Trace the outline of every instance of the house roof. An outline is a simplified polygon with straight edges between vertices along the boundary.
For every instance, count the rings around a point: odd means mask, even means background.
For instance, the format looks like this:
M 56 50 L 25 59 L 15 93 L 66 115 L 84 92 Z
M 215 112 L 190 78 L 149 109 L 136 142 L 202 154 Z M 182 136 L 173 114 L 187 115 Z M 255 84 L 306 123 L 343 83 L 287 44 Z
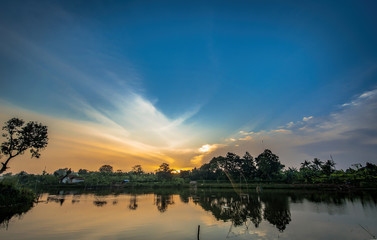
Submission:
M 68 175 L 68 178 L 71 179 L 84 180 L 84 178 L 83 177 L 79 177 L 75 175 Z

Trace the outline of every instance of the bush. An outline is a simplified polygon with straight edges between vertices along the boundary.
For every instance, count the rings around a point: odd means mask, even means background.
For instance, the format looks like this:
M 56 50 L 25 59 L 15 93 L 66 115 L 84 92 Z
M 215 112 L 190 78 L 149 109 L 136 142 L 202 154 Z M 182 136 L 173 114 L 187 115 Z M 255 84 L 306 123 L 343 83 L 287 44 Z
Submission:
M 20 188 L 13 184 L 9 184 L 0 182 L 0 193 L 1 191 L 0 200 L 0 206 L 10 206 L 18 204 L 33 204 L 36 198 L 36 194 L 30 190 L 24 188 Z

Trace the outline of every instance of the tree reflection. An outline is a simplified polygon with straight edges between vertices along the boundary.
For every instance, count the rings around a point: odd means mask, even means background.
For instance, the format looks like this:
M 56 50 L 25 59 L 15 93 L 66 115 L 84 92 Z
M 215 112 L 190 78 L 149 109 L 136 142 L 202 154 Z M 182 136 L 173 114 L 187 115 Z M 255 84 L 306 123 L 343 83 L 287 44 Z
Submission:
M 97 201 L 93 201 L 93 204 L 98 207 L 101 207 L 107 204 L 107 201 L 95 200 Z
M 231 221 L 234 226 L 239 226 L 245 223 L 248 219 L 253 222 L 257 228 L 262 220 L 261 213 L 261 203 L 257 196 L 243 195 L 242 197 L 236 194 L 227 194 L 229 195 L 215 196 L 217 195 L 205 196 L 201 196 L 197 197 L 199 203 L 206 211 L 210 211 L 214 215 L 217 220 Z
M 60 206 L 62 206 L 65 200 L 65 196 L 63 195 L 59 196 L 50 196 L 47 198 L 47 202 L 55 202 L 60 204 Z
M 251 221 L 257 228 L 262 221 L 262 217 L 275 226 L 282 233 L 291 220 L 291 216 L 289 206 L 288 196 L 284 195 L 279 195 L 263 194 L 260 196 L 254 193 L 238 195 L 234 193 L 227 193 L 229 194 L 218 196 L 214 195 L 208 196 L 204 195 L 200 196 L 195 196 L 195 198 L 202 208 L 211 212 L 217 220 L 223 220 L 224 222 L 231 221 L 233 226 L 240 226 L 247 223 L 247 221 Z M 261 206 L 263 202 L 264 207 Z
M 27 204 L 25 205 L 19 205 L 16 207 L 0 207 L 0 228 L 3 228 L 8 229 L 9 222 L 12 217 L 20 217 L 27 212 L 33 207 L 33 204 Z
M 129 208 L 131 210 L 136 210 L 138 206 L 137 201 L 137 196 L 136 194 L 132 194 L 130 199 Z
M 190 192 L 188 191 L 185 191 L 181 192 L 179 196 L 180 196 L 180 200 L 184 203 L 187 203 L 185 204 L 189 203 L 190 196 Z
M 173 195 L 165 194 L 157 195 L 159 194 L 155 195 L 155 204 L 160 212 L 165 212 L 167 210 L 168 206 L 174 204 L 174 202 Z
M 291 214 L 289 209 L 289 205 L 288 196 L 286 195 L 280 195 L 269 193 L 264 193 L 260 196 L 265 205 L 264 210 L 263 216 L 265 220 L 266 220 L 275 226 L 281 232 L 283 232 L 288 224 L 290 223 L 291 219 Z

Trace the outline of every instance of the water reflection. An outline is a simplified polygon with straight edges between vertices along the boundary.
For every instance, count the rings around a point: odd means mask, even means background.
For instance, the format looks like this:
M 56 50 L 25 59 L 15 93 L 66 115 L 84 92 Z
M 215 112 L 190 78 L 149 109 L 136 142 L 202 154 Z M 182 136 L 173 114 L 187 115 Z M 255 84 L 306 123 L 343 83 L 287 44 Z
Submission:
M 12 218 L 15 217 L 21 218 L 23 214 L 27 213 L 33 206 L 33 204 L 29 204 L 27 205 L 23 205 L 11 207 L 0 207 L 0 229 L 3 228 L 8 229 L 9 223 Z
M 132 194 L 130 199 L 129 208 L 131 210 L 136 210 L 138 206 L 137 201 L 137 196 L 136 194 Z
M 301 205 L 308 203 L 311 212 L 326 212 L 330 215 L 335 214 L 344 214 L 349 203 L 359 202 L 363 206 L 376 207 L 377 194 L 373 192 L 363 193 L 342 193 L 307 191 L 264 191 L 260 193 L 253 191 L 239 193 L 232 191 L 220 191 L 195 189 L 175 190 L 142 190 L 123 192 L 113 192 L 109 191 L 93 192 L 83 192 L 78 190 L 72 191 L 56 191 L 44 196 L 45 201 L 38 204 L 51 204 L 60 209 L 70 206 L 77 205 L 79 208 L 87 206 L 88 202 L 92 206 L 105 209 L 115 209 L 118 205 L 124 209 L 132 210 L 132 214 L 147 211 L 143 208 L 148 208 L 145 204 L 147 200 L 156 212 L 163 213 L 170 211 L 181 211 L 173 208 L 191 207 L 195 205 L 208 212 L 218 221 L 226 222 L 230 222 L 231 227 L 240 227 L 244 226 L 248 229 L 253 226 L 257 229 L 263 226 L 262 222 L 271 224 L 271 228 L 275 229 L 281 233 L 286 232 L 292 222 L 293 217 L 291 212 L 292 204 Z M 20 216 L 28 211 L 33 206 L 25 206 L 14 209 L 8 209 L 0 208 L 0 223 L 3 228 L 7 228 L 12 217 Z
M 277 195 L 272 193 L 254 194 L 251 193 L 247 194 L 238 195 L 234 193 L 227 193 L 229 194 L 213 195 L 215 194 L 207 195 L 205 194 L 199 197 L 195 196 L 196 201 L 205 211 L 210 211 L 217 220 L 227 221 L 231 221 L 234 226 L 240 226 L 244 224 L 248 221 L 251 221 L 256 228 L 262 221 L 262 218 L 266 220 L 276 227 L 282 233 L 291 220 L 291 216 L 289 208 L 289 203 L 288 196 L 284 195 Z
M 155 197 L 155 204 L 157 207 L 158 211 L 163 213 L 164 212 L 166 211 L 169 205 L 173 205 L 174 204 L 174 200 L 173 195 L 167 194 L 156 194 Z
M 64 194 L 63 196 L 50 196 L 47 198 L 47 202 L 54 202 L 58 203 L 62 206 L 65 200 Z
M 263 218 L 269 222 L 273 225 L 281 232 L 283 232 L 288 224 L 290 223 L 291 219 L 291 214 L 289 209 L 289 205 L 288 196 L 286 195 L 281 195 L 281 197 L 276 197 L 274 194 L 270 193 L 265 193 L 261 194 L 261 200 L 263 201 L 265 205 L 263 213 Z
M 92 202 L 94 203 L 93 204 L 98 207 L 101 207 L 107 204 L 107 201 L 96 200 Z

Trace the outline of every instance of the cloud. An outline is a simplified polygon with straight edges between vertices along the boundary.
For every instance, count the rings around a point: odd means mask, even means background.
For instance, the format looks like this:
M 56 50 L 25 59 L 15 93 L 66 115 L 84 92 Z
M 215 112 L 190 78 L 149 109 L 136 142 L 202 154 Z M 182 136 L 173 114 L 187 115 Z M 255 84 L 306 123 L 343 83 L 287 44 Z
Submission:
M 367 91 L 361 94 L 351 101 L 343 104 L 340 106 L 344 107 L 355 106 L 362 104 L 366 99 L 371 98 L 375 98 L 377 94 L 377 89 L 373 89 L 375 90 Z
M 313 117 L 314 116 L 310 116 L 308 117 L 303 117 L 303 121 L 306 122 L 312 119 Z
M 238 139 L 240 141 L 245 141 L 253 139 L 251 138 L 253 137 L 249 135 Z
M 205 155 L 196 155 L 198 156 L 194 156 L 191 160 L 191 163 L 195 165 L 200 166 L 202 164 L 203 158 Z
M 294 126 L 294 122 L 290 121 L 292 122 L 287 123 L 286 127 L 289 128 L 293 127 Z
M 197 153 L 199 153 L 199 155 L 196 155 L 192 157 L 190 161 L 192 165 L 199 166 L 203 164 L 203 159 L 207 156 L 212 152 L 216 150 L 217 148 L 225 146 L 224 144 L 206 144 L 204 145 L 198 149 Z
M 148 141 L 143 141 L 137 140 L 140 129 L 132 129 L 133 125 L 125 126 L 119 122 L 111 119 L 87 106 L 88 115 L 95 117 L 96 121 L 86 121 L 71 119 L 62 119 L 36 113 L 28 110 L 22 109 L 1 100 L 0 108 L 1 112 L 0 117 L 0 121 L 3 122 L 14 116 L 19 117 L 27 121 L 31 120 L 41 122 L 49 127 L 49 145 L 42 153 L 41 159 L 35 160 L 29 160 L 30 156 L 26 154 L 15 161 L 11 161 L 11 172 L 17 172 L 23 170 L 30 172 L 41 172 L 46 165 L 47 171 L 51 172 L 59 168 L 69 167 L 75 170 L 82 168 L 86 168 L 90 170 L 97 170 L 102 164 L 111 164 L 116 169 L 126 170 L 137 164 L 142 164 L 147 171 L 151 171 L 156 168 L 163 162 L 167 162 L 173 167 L 182 168 L 194 165 L 189 161 L 199 152 L 195 149 L 185 148 L 187 144 L 181 145 L 174 144 L 170 141 L 190 137 L 185 131 L 185 126 L 181 124 L 163 130 L 164 134 L 159 131 L 153 132 L 154 128 L 161 128 L 173 122 L 153 110 L 149 105 L 139 111 L 147 111 L 160 117 L 163 119 L 155 118 L 156 124 L 146 130 L 157 142 L 151 141 L 145 136 Z M 209 151 L 215 147 L 208 144 Z M 186 141 L 182 139 L 181 144 Z
M 48 125 L 50 130 L 50 142 L 43 159 L 51 159 L 45 163 L 50 171 L 63 167 L 98 169 L 101 164 L 110 162 L 119 168 L 128 168 L 135 164 L 144 164 L 147 171 L 164 162 L 184 167 L 192 166 L 190 161 L 200 143 L 208 137 L 208 131 L 202 129 L 194 122 L 186 123 L 200 111 L 200 106 L 192 106 L 182 111 L 178 117 L 171 118 L 156 108 L 155 103 L 146 98 L 139 84 L 134 84 L 141 81 L 129 62 L 121 67 L 131 71 L 123 76 L 118 75 L 124 70 L 112 71 L 105 66 L 101 66 L 102 75 L 95 76 L 91 73 L 79 68 L 60 57 L 56 57 L 53 53 L 11 30 L 2 27 L 0 32 L 7 33 L 6 43 L 12 45 L 9 55 L 16 56 L 22 62 L 33 69 L 46 68 L 50 69 L 49 84 L 59 86 L 59 89 L 50 88 L 48 93 L 52 98 L 41 97 L 40 101 L 51 102 L 42 114 L 35 111 L 39 106 L 34 107 L 29 105 L 28 110 L 13 103 L 2 101 L 0 105 L 1 109 L 1 118 L 3 122 L 16 115 L 27 120 L 38 120 Z M 23 170 L 20 160 L 20 165 L 16 162 L 13 171 Z M 39 171 L 42 166 L 37 167 L 29 165 L 29 171 Z M 35 88 L 37 90 L 42 82 L 35 81 Z
M 370 162 L 377 163 L 377 126 L 376 122 L 377 116 L 377 90 L 371 90 L 363 93 L 351 100 L 347 107 L 343 107 L 327 116 L 316 117 L 312 116 L 308 117 L 304 117 L 302 121 L 288 123 L 285 128 L 274 129 L 258 132 L 240 131 L 229 139 L 234 140 L 216 149 L 201 160 L 204 162 L 215 156 L 224 155 L 228 152 L 234 152 L 241 155 L 248 151 L 254 156 L 258 156 L 266 148 L 270 149 L 280 157 L 280 159 L 287 167 L 292 166 L 299 167 L 300 163 L 306 160 L 310 160 L 317 157 L 326 161 L 332 155 L 338 167 L 344 169 L 349 167 L 355 163 L 361 163 Z

